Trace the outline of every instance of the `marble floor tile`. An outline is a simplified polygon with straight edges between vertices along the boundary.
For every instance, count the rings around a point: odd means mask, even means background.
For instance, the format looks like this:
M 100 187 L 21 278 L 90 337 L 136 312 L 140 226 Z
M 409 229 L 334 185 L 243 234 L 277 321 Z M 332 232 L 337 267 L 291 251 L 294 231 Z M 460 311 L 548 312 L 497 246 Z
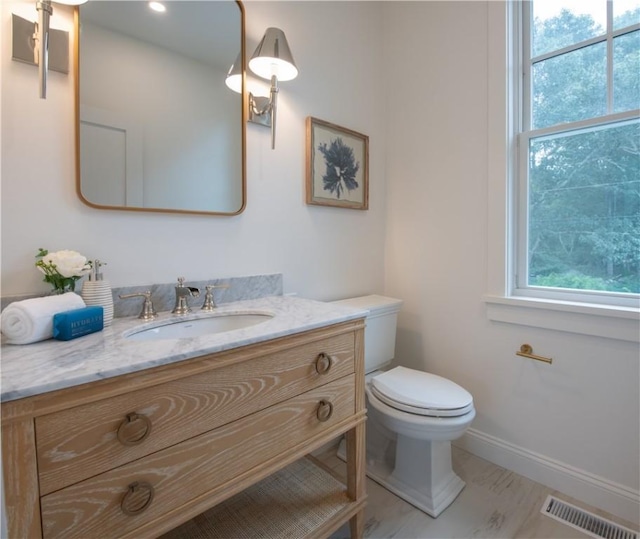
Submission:
M 590 537 L 584 533 L 544 515 L 539 511 L 548 495 L 553 494 L 566 501 L 632 529 L 637 527 L 552 490 L 540 484 L 498 466 L 456 447 L 452 449 L 453 468 L 465 482 L 466 486 L 455 501 L 435 519 L 422 512 L 368 478 L 367 483 L 368 500 L 365 512 L 365 539 L 464 539 L 468 538 L 505 539 L 575 539 Z M 340 474 L 344 474 L 346 470 L 343 462 L 335 456 L 336 447 L 326 449 L 315 457 Z M 345 539 L 349 537 L 349 526 L 345 526 L 332 535 L 330 539 Z

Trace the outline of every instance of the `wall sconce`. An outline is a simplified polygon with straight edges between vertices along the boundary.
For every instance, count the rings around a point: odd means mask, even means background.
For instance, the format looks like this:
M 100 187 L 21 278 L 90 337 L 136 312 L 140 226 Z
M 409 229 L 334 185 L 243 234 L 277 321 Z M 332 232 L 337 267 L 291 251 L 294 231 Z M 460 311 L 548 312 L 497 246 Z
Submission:
M 225 83 L 229 88 L 235 92 L 240 93 L 242 92 L 242 53 L 240 52 L 237 57 L 235 61 L 231 66 L 229 70 L 226 78 Z
M 68 32 L 57 30 L 51 30 L 49 24 L 53 9 L 51 0 L 36 0 L 36 9 L 39 15 L 38 22 L 32 23 L 13 14 L 13 50 L 12 59 L 38 66 L 40 98 L 46 99 L 47 81 L 47 74 L 49 67 L 49 49 L 52 48 L 51 69 L 68 74 Z M 88 0 L 55 0 L 59 3 L 69 5 L 80 5 Z
M 255 96 L 249 92 L 248 104 L 249 108 L 248 120 L 252 122 L 271 127 L 271 148 L 275 149 L 276 120 L 278 85 L 278 81 L 288 81 L 297 77 L 298 71 L 289 48 L 284 31 L 272 27 L 267 29 L 263 37 L 248 63 L 249 69 L 257 76 L 270 81 L 271 85 L 269 97 Z M 239 57 L 228 72 L 226 83 L 231 89 L 234 83 L 232 77 L 239 75 L 240 79 L 236 82 L 237 92 L 241 91 L 241 61 Z

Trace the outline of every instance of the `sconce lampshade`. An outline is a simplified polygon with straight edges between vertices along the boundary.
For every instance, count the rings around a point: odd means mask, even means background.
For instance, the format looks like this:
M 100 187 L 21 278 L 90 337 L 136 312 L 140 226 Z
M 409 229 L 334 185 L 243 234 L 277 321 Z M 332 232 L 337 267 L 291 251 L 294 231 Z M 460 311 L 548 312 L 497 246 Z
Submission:
M 249 68 L 259 77 L 269 80 L 274 74 L 279 81 L 288 81 L 293 79 L 299 74 L 289 47 L 284 32 L 280 29 L 271 27 L 267 29 L 262 39 L 251 58 L 249 62 Z
M 66 5 L 70 5 L 74 6 L 83 4 L 87 2 L 89 0 L 53 0 L 57 3 L 58 3 Z
M 237 57 L 235 61 L 231 66 L 225 80 L 225 84 L 229 88 L 235 92 L 240 93 L 242 92 L 242 64 L 241 51 Z

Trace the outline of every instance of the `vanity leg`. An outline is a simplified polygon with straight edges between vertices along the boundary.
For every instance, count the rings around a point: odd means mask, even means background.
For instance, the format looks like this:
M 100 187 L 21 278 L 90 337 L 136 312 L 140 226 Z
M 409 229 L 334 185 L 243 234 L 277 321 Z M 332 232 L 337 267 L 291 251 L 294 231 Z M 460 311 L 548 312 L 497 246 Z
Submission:
M 364 508 L 351 518 L 349 522 L 350 528 L 350 533 L 351 539 L 362 539 L 364 530 Z
M 2 460 L 3 490 L 7 521 L 8 537 L 37 539 L 42 536 L 40 513 L 39 491 L 36 462 L 34 422 L 32 418 L 8 424 L 2 427 Z
M 365 453 L 365 425 L 364 421 L 346 433 L 347 484 L 347 493 L 350 498 L 357 501 L 363 500 L 366 496 Z M 362 539 L 364 530 L 364 506 L 355 516 L 350 519 L 350 534 L 352 539 Z

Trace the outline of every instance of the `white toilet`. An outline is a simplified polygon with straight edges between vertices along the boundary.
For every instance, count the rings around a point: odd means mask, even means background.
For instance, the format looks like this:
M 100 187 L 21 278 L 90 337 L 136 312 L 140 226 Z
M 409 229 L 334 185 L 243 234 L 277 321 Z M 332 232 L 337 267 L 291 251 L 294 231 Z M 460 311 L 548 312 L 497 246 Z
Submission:
M 462 436 L 476 415 L 471 394 L 450 380 L 436 375 L 401 367 L 383 371 L 394 358 L 397 316 L 403 301 L 376 295 L 370 295 L 338 301 L 333 303 L 368 310 L 365 332 L 365 356 L 367 419 L 366 429 L 367 475 L 395 494 L 435 518 L 454 501 L 466 484 L 452 470 L 450 441 Z M 337 455 L 344 459 L 344 441 Z

